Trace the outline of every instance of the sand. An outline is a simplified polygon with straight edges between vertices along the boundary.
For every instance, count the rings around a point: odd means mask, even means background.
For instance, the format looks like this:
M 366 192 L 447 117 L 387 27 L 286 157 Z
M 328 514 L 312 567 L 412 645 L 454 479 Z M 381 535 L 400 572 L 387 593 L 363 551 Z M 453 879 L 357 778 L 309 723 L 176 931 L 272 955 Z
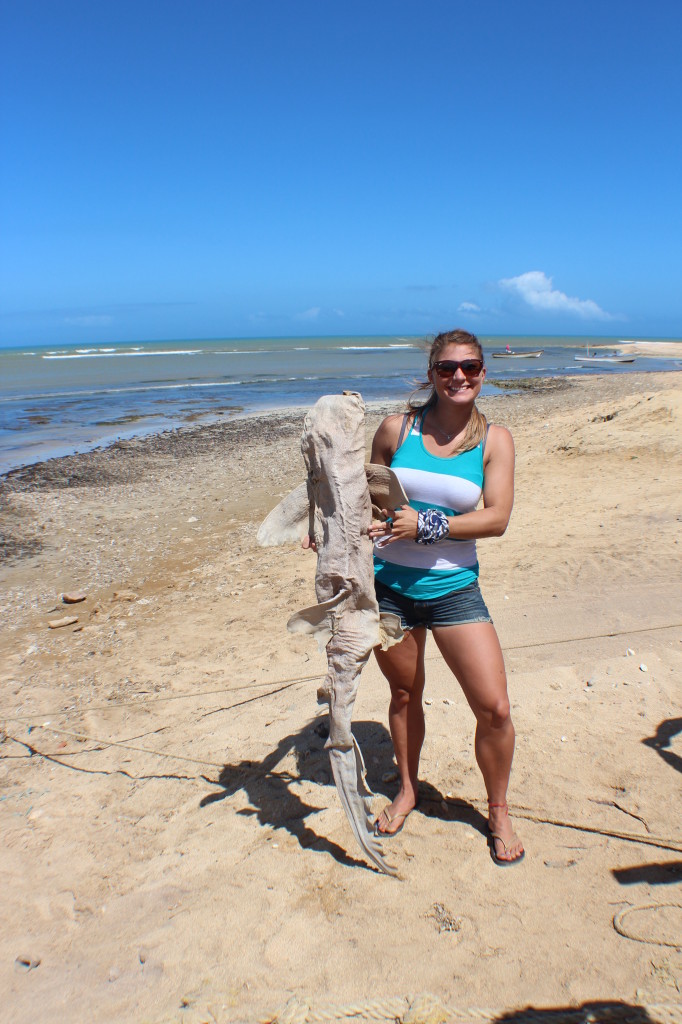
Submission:
M 659 357 L 679 360 L 682 359 L 682 342 L 676 341 L 619 341 L 617 346 L 619 350 L 635 355 Z
M 682 770 L 680 536 L 682 385 L 678 374 L 636 374 L 550 382 L 481 402 L 488 417 L 513 429 L 518 457 L 516 506 L 506 535 L 479 543 L 482 587 L 504 647 L 518 741 L 509 800 L 528 853 L 522 865 L 502 870 L 491 863 L 484 834 L 484 793 L 473 755 L 473 719 L 456 684 L 430 643 L 421 808 L 385 850 L 402 875 L 397 881 L 371 869 L 358 850 L 332 784 L 324 745 L 325 719 L 314 698 L 325 663 L 312 640 L 285 632 L 288 615 L 313 601 L 314 556 L 296 548 L 258 549 L 254 532 L 272 505 L 302 478 L 300 409 L 142 439 L 12 473 L 0 482 L 2 553 L 0 869 L 3 895 L 0 972 L 5 1020 L 25 1022 L 325 1020 L 355 1004 L 357 1019 L 398 1020 L 490 1019 L 529 1007 L 558 1010 L 594 1002 L 641 1008 L 634 1020 L 682 1020 Z M 362 678 L 354 720 L 378 810 L 395 792 L 385 684 L 372 662 Z M 367 442 L 385 410 L 373 408 L 367 416 Z M 86 600 L 64 605 L 61 594 L 81 591 Z M 47 623 L 65 617 L 78 622 L 52 629 Z

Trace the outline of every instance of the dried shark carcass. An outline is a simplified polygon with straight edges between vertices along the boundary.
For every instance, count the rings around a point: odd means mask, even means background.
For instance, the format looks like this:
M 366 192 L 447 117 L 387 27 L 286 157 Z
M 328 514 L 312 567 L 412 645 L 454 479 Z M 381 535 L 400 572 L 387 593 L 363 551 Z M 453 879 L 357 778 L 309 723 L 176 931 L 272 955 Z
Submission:
M 388 467 L 365 465 L 364 402 L 359 394 L 346 392 L 341 396 L 324 396 L 306 415 L 301 446 L 309 477 L 272 511 L 258 530 L 258 541 L 262 546 L 298 541 L 307 533 L 315 540 L 318 558 L 315 586 L 318 603 L 295 614 L 287 624 L 289 631 L 315 634 L 329 661 L 327 675 L 318 692 L 318 700 L 330 704 L 330 733 L 327 745 L 336 786 L 356 838 L 370 860 L 385 873 L 397 874 L 384 860 L 379 839 L 374 833 L 371 811 L 371 791 L 366 783 L 363 757 L 351 730 L 351 720 L 361 672 L 374 646 L 388 647 L 402 638 L 398 617 L 380 617 L 374 589 L 371 540 L 366 532 L 374 510 L 408 503 L 398 479 Z

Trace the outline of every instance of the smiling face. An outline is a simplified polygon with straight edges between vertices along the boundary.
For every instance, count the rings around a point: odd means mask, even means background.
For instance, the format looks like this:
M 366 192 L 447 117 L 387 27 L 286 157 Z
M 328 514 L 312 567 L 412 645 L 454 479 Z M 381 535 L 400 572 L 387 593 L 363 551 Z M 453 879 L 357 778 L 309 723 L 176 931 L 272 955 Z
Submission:
M 442 377 L 433 369 L 429 369 L 428 378 L 435 390 L 439 402 L 456 405 L 473 403 L 479 394 L 486 375 L 485 365 L 477 375 L 466 374 L 460 366 L 456 370 L 452 376 Z M 460 363 L 467 360 L 480 360 L 480 353 L 476 347 L 470 344 L 452 343 L 445 346 L 438 354 L 438 362 L 456 361 Z

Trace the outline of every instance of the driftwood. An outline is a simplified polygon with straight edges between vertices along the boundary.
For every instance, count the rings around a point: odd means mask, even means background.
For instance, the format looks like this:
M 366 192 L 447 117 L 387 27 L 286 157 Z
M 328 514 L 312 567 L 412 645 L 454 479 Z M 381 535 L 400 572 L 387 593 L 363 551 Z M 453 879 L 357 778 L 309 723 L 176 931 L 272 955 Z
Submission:
M 298 541 L 307 533 L 315 540 L 318 558 L 315 585 L 317 604 L 294 614 L 287 624 L 290 631 L 314 634 L 327 653 L 328 671 L 317 698 L 329 704 L 330 734 L 327 743 L 335 782 L 356 839 L 370 860 L 385 873 L 396 874 L 383 858 L 380 841 L 374 831 L 371 810 L 372 793 L 366 784 L 363 757 L 351 730 L 351 720 L 361 672 L 373 648 L 398 642 L 402 635 L 397 617 L 380 618 L 374 588 L 371 541 L 367 532 L 373 509 L 392 508 L 408 502 L 399 481 L 386 466 L 365 466 L 364 402 L 358 393 L 322 397 L 306 416 L 301 446 L 309 479 L 283 500 L 264 521 L 258 533 L 258 543 L 266 545 Z

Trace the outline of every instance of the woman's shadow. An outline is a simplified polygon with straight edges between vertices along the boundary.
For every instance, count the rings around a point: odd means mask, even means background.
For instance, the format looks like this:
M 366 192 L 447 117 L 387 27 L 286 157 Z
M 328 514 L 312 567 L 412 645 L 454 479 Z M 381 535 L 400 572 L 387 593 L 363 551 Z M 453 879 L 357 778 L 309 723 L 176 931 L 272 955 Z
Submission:
M 300 731 L 282 738 L 277 745 L 262 761 L 244 760 L 224 765 L 217 780 L 202 776 L 207 783 L 221 787 L 201 799 L 199 807 L 206 807 L 244 790 L 249 803 L 235 812 L 240 815 L 257 817 L 260 824 L 287 831 L 303 848 L 328 853 L 343 865 L 368 867 L 367 862 L 354 857 L 337 844 L 315 832 L 307 820 L 322 809 L 305 802 L 295 791 L 294 784 L 305 781 L 330 789 L 335 788 L 328 755 L 324 745 L 329 733 L 327 715 L 306 724 Z M 365 758 L 367 784 L 374 793 L 391 800 L 397 790 L 397 777 L 390 735 L 382 724 L 370 721 L 353 722 L 353 732 Z M 486 832 L 485 818 L 470 804 L 463 800 L 454 805 L 446 802 L 443 794 L 428 782 L 420 782 L 419 813 L 449 821 L 469 824 L 485 836 Z M 335 794 L 327 793 L 323 802 L 327 807 L 335 798 Z M 296 767 L 278 767 L 285 758 L 291 766 L 291 753 Z M 348 847 L 353 849 L 352 832 L 348 827 Z M 384 776 L 395 776 L 395 781 L 382 781 Z

